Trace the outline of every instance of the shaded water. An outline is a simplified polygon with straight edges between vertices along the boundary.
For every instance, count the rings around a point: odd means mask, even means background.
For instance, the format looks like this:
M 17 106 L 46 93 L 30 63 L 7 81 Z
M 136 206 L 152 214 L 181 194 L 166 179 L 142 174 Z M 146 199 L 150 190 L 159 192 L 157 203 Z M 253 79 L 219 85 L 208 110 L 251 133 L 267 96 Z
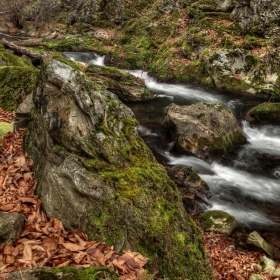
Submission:
M 145 72 L 139 71 L 128 71 L 132 74 L 145 80 L 147 87 L 157 95 L 153 100 L 141 103 L 128 104 L 139 122 L 138 132 L 155 154 L 160 163 L 172 165 L 191 166 L 198 170 L 199 174 L 208 184 L 212 193 L 209 209 L 216 209 L 223 210 L 235 216 L 241 225 L 255 229 L 269 228 L 280 229 L 280 166 L 270 170 L 263 169 L 256 158 L 254 153 L 266 153 L 280 156 L 280 126 L 263 126 L 253 127 L 247 122 L 242 120 L 244 113 L 252 107 L 265 101 L 251 96 L 240 96 L 227 93 L 222 94 L 217 92 L 203 89 L 192 85 L 159 83 Z M 231 163 L 223 164 L 217 162 L 209 163 L 194 157 L 170 154 L 167 150 L 168 140 L 165 135 L 163 125 L 165 114 L 165 108 L 172 103 L 183 105 L 194 104 L 201 101 L 211 103 L 221 103 L 232 111 L 240 122 L 243 131 L 249 143 L 233 154 Z M 86 64 L 91 63 L 99 63 L 97 58 L 90 59 L 82 53 L 66 53 L 71 59 L 78 60 Z

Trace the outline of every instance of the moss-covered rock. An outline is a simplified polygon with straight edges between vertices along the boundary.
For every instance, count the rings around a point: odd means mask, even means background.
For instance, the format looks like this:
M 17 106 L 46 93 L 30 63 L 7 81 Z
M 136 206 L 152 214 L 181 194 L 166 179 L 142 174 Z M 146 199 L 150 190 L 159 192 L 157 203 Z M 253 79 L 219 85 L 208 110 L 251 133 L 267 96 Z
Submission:
M 52 61 L 42 66 L 41 81 L 34 99 L 36 108 L 32 110 L 32 119 L 24 138 L 24 149 L 33 160 L 38 182 L 37 193 L 42 197 L 42 205 L 48 216 L 53 216 L 62 220 L 67 229 L 81 227 L 92 239 L 105 241 L 120 251 L 126 248 L 138 251 L 149 258 L 148 268 L 150 272 L 159 271 L 159 275 L 173 279 L 181 277 L 192 279 L 212 279 L 204 251 L 202 238 L 196 225 L 185 211 L 174 184 L 168 177 L 164 168 L 158 164 L 152 154 L 137 133 L 136 127 L 137 123 L 131 111 L 118 100 L 115 95 L 92 81 L 83 74 L 60 62 Z
M 171 134 L 173 142 L 175 140 L 175 149 L 182 153 L 195 155 L 202 158 L 212 159 L 223 154 L 225 155 L 231 151 L 234 146 L 246 143 L 246 139 L 243 135 L 233 114 L 227 109 L 220 104 L 208 104 L 203 102 L 189 106 L 179 106 L 172 103 L 167 109 L 167 115 L 165 120 L 165 124 Z
M 6 110 L 15 110 L 27 95 L 35 90 L 37 81 L 39 70 L 34 67 L 29 60 L 24 57 L 20 57 L 8 51 L 0 44 L 0 56 L 4 62 L 4 66 L 0 66 L 0 106 Z
M 264 122 L 275 123 L 279 124 L 280 122 L 280 103 L 269 103 L 265 102 L 267 103 L 263 103 L 256 106 L 249 111 L 249 114 L 255 121 L 260 122 Z
M 153 95 L 150 91 L 145 85 L 145 83 L 142 79 L 134 77 L 134 76 L 126 72 L 117 69 L 112 67 L 107 67 L 99 66 L 92 64 L 86 68 L 86 73 L 94 82 L 98 82 L 106 89 L 112 92 L 117 95 L 120 100 L 128 102 L 137 102 L 152 99 Z
M 233 231 L 238 225 L 238 223 L 234 216 L 228 214 L 228 213 L 222 211 L 214 210 L 215 211 L 211 211 L 204 213 L 200 214 L 198 217 L 201 222 L 203 230 L 209 231 L 220 232 L 225 234 L 230 235 Z

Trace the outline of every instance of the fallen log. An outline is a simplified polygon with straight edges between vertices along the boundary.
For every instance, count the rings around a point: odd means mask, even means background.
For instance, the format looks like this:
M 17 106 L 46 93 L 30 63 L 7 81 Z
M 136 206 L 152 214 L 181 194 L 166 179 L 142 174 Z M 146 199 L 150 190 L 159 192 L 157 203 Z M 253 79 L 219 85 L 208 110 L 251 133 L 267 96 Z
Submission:
M 14 43 L 19 46 L 31 47 L 34 46 L 40 46 L 42 45 L 42 41 L 41 37 L 40 39 L 35 38 L 37 39 L 31 39 L 16 41 L 12 41 L 10 42 Z
M 21 46 L 18 45 L 12 42 L 7 40 L 4 37 L 1 42 L 3 45 L 11 49 L 16 51 L 18 53 L 23 54 L 31 58 L 33 63 L 37 65 L 40 64 L 43 59 L 47 59 L 49 56 L 46 54 L 40 54 L 33 51 L 25 47 Z

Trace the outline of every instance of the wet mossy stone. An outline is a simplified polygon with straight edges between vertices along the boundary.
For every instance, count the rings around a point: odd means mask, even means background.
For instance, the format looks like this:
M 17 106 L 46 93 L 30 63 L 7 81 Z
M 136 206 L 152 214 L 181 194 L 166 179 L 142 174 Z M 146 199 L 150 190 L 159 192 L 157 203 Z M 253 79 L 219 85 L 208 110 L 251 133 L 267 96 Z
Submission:
M 233 231 L 238 225 L 238 223 L 234 216 L 231 215 L 225 212 L 217 210 L 213 210 L 205 213 L 200 214 L 198 217 L 202 224 L 202 228 L 207 231 L 211 231 L 223 233 L 229 235 L 233 232 Z
M 258 105 L 251 109 L 249 112 L 250 117 L 252 117 L 255 121 L 260 122 L 264 122 L 275 123 L 279 124 L 280 122 L 280 103 L 270 103 L 266 102 Z
M 204 243 L 200 231 L 184 209 L 175 185 L 169 178 L 163 166 L 157 163 L 152 153 L 137 133 L 137 122 L 131 110 L 127 107 L 109 90 L 104 90 L 100 84 L 91 80 L 84 74 L 63 63 L 53 60 L 42 65 L 39 84 L 34 98 L 35 108 L 31 110 L 31 119 L 24 137 L 23 148 L 33 160 L 38 183 L 36 192 L 41 196 L 43 209 L 49 217 L 61 219 L 66 229 L 82 228 L 92 240 L 103 241 L 110 245 L 114 245 L 117 251 L 128 249 L 139 252 L 149 258 L 147 269 L 152 273 L 157 272 L 159 276 L 174 279 L 178 278 L 203 280 L 213 279 L 204 250 Z
M 167 114 L 165 120 L 165 124 L 169 132 L 172 136 L 172 140 L 175 141 L 175 149 L 179 152 L 185 154 L 189 154 L 197 156 L 201 158 L 209 159 L 218 158 L 219 156 L 228 154 L 235 146 L 246 143 L 246 139 L 243 134 L 232 112 L 220 104 L 210 104 L 201 102 L 197 104 L 188 106 L 180 106 L 172 104 L 167 107 Z
M 92 64 L 86 68 L 86 73 L 93 81 L 98 82 L 105 88 L 110 91 L 117 95 L 119 99 L 125 102 L 137 102 L 151 99 L 153 96 L 152 92 L 145 86 L 145 82 L 141 79 L 135 77 L 131 74 L 113 67 L 104 66 L 100 66 Z

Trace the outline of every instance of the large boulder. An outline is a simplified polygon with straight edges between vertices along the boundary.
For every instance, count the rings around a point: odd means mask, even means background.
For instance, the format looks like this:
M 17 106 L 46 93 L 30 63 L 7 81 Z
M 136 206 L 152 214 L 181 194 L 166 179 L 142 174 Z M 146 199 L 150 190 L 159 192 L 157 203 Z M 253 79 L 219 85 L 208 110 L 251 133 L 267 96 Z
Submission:
M 226 154 L 236 145 L 246 143 L 246 139 L 242 133 L 234 116 L 228 109 L 219 104 L 210 104 L 201 102 L 190 106 L 179 106 L 172 103 L 167 109 L 167 115 L 165 120 L 165 124 L 171 133 L 172 137 L 175 142 L 175 149 L 180 152 L 186 154 L 191 154 L 201 158 L 213 158 L 222 154 Z
M 126 248 L 138 251 L 149 258 L 149 271 L 159 271 L 160 275 L 174 279 L 179 277 L 195 279 L 212 279 L 204 252 L 202 238 L 195 224 L 186 213 L 177 192 L 175 184 L 170 180 L 163 166 L 159 165 L 150 151 L 138 135 L 136 127 L 137 123 L 130 109 L 121 103 L 115 95 L 76 70 L 60 62 L 53 60 L 42 65 L 40 84 L 34 97 L 35 108 L 31 111 L 32 119 L 24 136 L 24 149 L 34 161 L 34 167 L 38 181 L 37 193 L 41 196 L 43 208 L 48 216 L 53 216 L 61 220 L 67 229 L 80 228 L 86 232 L 91 239 L 104 241 L 110 245 L 114 245 L 116 250 L 120 251 Z
M 150 91 L 145 85 L 145 82 L 141 79 L 136 77 L 131 74 L 112 67 L 99 66 L 92 64 L 87 67 L 86 72 L 88 76 L 96 82 L 99 82 L 105 89 L 109 90 L 118 96 L 119 99 L 125 102 L 137 102 L 152 99 L 153 95 Z

